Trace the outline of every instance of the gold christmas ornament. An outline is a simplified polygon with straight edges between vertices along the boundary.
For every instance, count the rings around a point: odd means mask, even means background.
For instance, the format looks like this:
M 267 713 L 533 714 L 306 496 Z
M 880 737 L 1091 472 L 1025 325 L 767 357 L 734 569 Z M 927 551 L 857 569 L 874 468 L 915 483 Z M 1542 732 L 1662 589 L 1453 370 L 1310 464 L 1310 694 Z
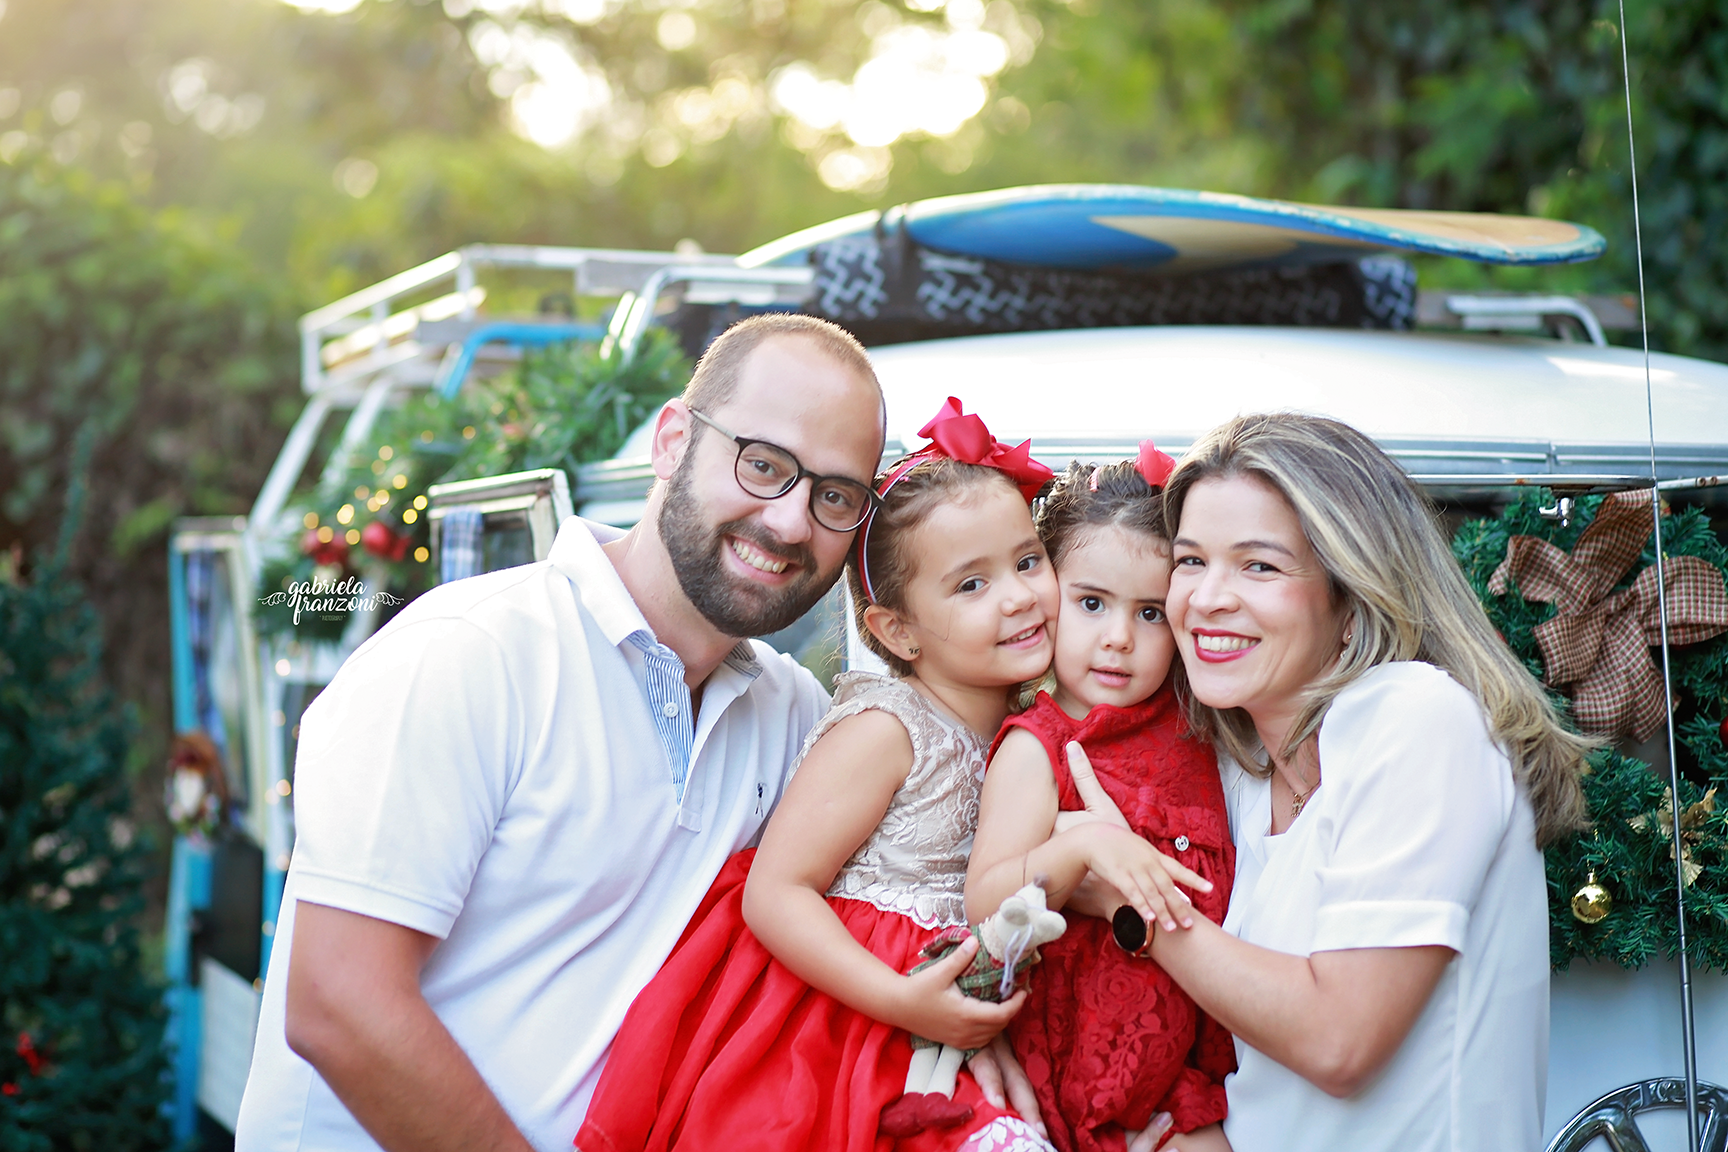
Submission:
M 1693 803 L 1681 814 L 1679 843 L 1670 845 L 1670 858 L 1674 859 L 1678 851 L 1685 886 L 1692 886 L 1704 868 L 1693 859 L 1692 846 L 1703 841 L 1705 824 L 1716 811 L 1715 799 L 1717 788 L 1711 787 L 1699 801 Z M 1653 822 L 1649 813 L 1630 819 L 1629 826 L 1639 831 L 1655 826 L 1664 839 L 1674 841 L 1674 798 L 1672 788 L 1666 788 L 1663 805 Z
M 1608 890 L 1598 883 L 1595 873 L 1591 870 L 1584 885 L 1573 895 L 1571 902 L 1572 913 L 1576 919 L 1585 924 L 1597 924 L 1606 918 L 1612 910 L 1612 897 Z

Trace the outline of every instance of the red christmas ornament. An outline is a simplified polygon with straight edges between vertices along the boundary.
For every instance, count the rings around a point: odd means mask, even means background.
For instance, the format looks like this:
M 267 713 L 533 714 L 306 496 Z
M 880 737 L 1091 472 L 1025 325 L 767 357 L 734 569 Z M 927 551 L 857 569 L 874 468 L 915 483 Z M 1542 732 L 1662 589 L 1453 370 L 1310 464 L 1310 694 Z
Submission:
M 1719 735 L 1725 746 L 1728 746 L 1728 717 L 1719 726 Z
M 327 542 L 319 538 L 319 529 L 310 529 L 303 535 L 300 544 L 302 552 L 312 558 L 315 564 L 322 566 L 341 565 L 346 562 L 349 549 L 343 536 L 334 535 Z
M 411 541 L 409 535 L 396 533 L 387 525 L 381 521 L 374 520 L 363 529 L 361 536 L 362 547 L 371 554 L 391 561 L 402 561 Z
M 7 1082 L 0 1085 L 0 1093 L 10 1097 L 18 1095 L 20 1090 L 17 1084 L 12 1082 Z

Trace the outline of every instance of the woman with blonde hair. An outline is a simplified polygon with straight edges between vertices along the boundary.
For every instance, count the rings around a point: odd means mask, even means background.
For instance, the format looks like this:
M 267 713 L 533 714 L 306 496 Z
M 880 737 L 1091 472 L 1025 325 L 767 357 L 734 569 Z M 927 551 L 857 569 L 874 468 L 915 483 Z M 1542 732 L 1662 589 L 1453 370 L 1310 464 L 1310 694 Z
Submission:
M 1589 742 L 1563 728 L 1541 688 L 1498 638 L 1446 546 L 1429 503 L 1399 467 L 1366 437 L 1338 421 L 1291 414 L 1243 416 L 1202 437 L 1169 480 L 1165 506 L 1174 546 L 1168 609 L 1188 678 L 1192 726 L 1234 760 L 1223 769 L 1239 857 L 1234 895 L 1223 927 L 1189 913 L 1176 892 L 1147 929 L 1149 954 L 1237 1039 L 1240 1070 L 1227 1083 L 1229 1115 L 1223 1127 L 1172 1139 L 1167 1148 L 1222 1147 L 1224 1135 L 1236 1152 L 1529 1150 L 1539 1146 L 1548 1036 L 1547 903 L 1540 845 L 1582 823 L 1580 776 Z

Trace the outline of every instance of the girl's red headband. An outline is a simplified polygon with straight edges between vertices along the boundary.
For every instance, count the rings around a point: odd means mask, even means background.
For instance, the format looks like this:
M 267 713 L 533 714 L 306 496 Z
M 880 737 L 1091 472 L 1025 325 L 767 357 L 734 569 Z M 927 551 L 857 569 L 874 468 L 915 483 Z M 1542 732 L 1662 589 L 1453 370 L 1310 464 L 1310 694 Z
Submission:
M 960 400 L 950 396 L 941 409 L 917 434 L 933 441 L 906 458 L 893 468 L 876 491 L 881 498 L 916 465 L 926 459 L 947 458 L 962 463 L 998 469 L 1013 481 L 1025 499 L 1030 502 L 1054 474 L 1049 468 L 1030 457 L 1030 439 L 1013 448 L 995 440 L 979 416 L 964 414 Z M 860 530 L 857 545 L 860 579 L 867 601 L 877 602 L 868 572 L 867 552 L 868 538 L 875 516 L 874 510 Z

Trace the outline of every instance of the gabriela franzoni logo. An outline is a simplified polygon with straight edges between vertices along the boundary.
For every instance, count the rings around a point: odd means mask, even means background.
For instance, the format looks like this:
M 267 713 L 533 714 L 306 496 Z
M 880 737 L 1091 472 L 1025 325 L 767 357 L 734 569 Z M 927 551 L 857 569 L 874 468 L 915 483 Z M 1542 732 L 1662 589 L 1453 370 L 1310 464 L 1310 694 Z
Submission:
M 262 606 L 292 606 L 294 625 L 299 625 L 302 614 L 330 617 L 360 611 L 370 611 L 380 606 L 393 606 L 404 602 L 404 598 L 382 591 L 369 593 L 363 580 L 357 576 L 349 576 L 337 581 L 292 581 L 285 591 L 277 591 L 259 599 Z

